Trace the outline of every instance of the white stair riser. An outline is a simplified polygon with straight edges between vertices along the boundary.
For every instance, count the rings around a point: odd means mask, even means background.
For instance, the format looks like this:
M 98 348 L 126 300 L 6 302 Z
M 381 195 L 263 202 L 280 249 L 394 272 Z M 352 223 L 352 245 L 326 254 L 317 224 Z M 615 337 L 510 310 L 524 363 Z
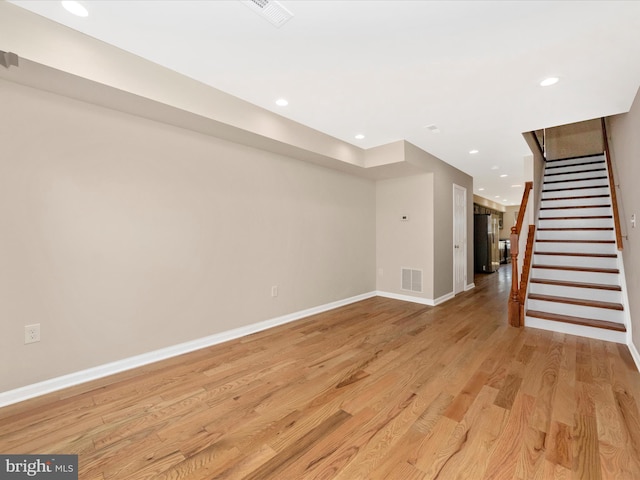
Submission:
M 606 170 L 595 169 L 590 171 L 579 170 L 575 172 L 570 172 L 564 173 L 553 171 L 545 172 L 543 182 L 551 182 L 565 180 L 572 180 L 572 181 L 584 179 L 589 178 L 599 177 L 607 175 Z
M 562 198 L 578 196 L 609 195 L 609 188 L 605 186 L 606 187 L 601 187 L 591 188 L 579 190 L 567 190 L 542 192 L 542 199 L 557 198 Z
M 556 183 L 550 183 L 548 182 L 544 183 L 543 190 L 546 191 L 560 190 L 561 191 L 577 189 L 583 189 L 589 187 L 595 188 L 598 187 L 608 187 L 605 179 L 595 179 L 575 180 L 575 181 Z
M 545 176 L 551 174 L 563 174 L 567 173 L 578 172 L 588 170 L 598 170 L 602 168 L 606 168 L 606 162 L 602 161 L 596 163 L 578 164 L 561 167 L 560 166 L 548 168 L 545 169 Z
M 624 313 L 623 311 L 600 308 L 556 302 L 552 302 L 541 300 L 535 300 L 529 299 L 527 303 L 527 308 L 533 310 L 563 315 L 573 316 L 591 319 L 607 321 L 624 324 Z
M 613 228 L 614 224 L 612 218 L 607 218 L 597 219 L 589 218 L 585 219 L 581 218 L 563 219 L 539 219 L 538 228 L 582 228 L 586 229 L 591 228 Z
M 536 232 L 536 239 L 543 240 L 615 240 L 616 238 L 612 230 L 542 230 L 538 229 Z
M 546 164 L 546 167 L 562 167 L 567 166 L 578 165 L 583 164 L 587 162 L 604 161 L 604 155 L 597 155 L 599 156 L 577 158 L 569 159 L 548 161 Z
M 626 332 L 621 332 L 605 329 L 603 329 L 552 321 L 533 317 L 525 316 L 525 326 L 532 328 L 537 328 L 551 331 L 597 339 L 612 342 L 623 344 L 627 344 Z
M 546 231 L 542 230 L 536 230 L 536 238 L 543 240 L 615 240 L 615 235 L 613 230 L 597 230 L 593 231 L 583 230 L 568 230 L 563 231 L 549 230 Z
M 574 216 L 612 216 L 612 209 L 607 204 L 606 206 L 583 208 L 564 208 L 560 209 L 556 208 L 549 210 L 540 209 L 539 219 L 541 219 Z
M 550 207 L 585 206 L 586 205 L 597 207 L 602 205 L 609 206 L 611 203 L 610 196 L 600 197 L 587 198 L 575 199 L 569 198 L 557 200 L 541 200 L 541 208 Z
M 618 258 L 596 257 L 564 256 L 553 255 L 535 254 L 533 257 L 533 264 L 554 265 L 594 268 L 606 268 L 613 269 L 617 268 Z
M 585 288 L 564 286 L 552 285 L 530 282 L 528 289 L 528 294 L 537 294 L 548 295 L 589 300 L 601 301 L 615 303 L 622 303 L 622 293 L 617 291 L 589 288 Z
M 587 272 L 580 271 L 564 270 L 540 268 L 532 268 L 532 277 L 536 278 L 566 281 L 596 283 L 611 285 L 619 285 L 619 274 L 613 273 Z
M 616 254 L 616 249 L 615 244 L 585 243 L 542 242 L 535 242 L 534 251 L 539 252 L 557 252 L 580 253 L 607 254 Z

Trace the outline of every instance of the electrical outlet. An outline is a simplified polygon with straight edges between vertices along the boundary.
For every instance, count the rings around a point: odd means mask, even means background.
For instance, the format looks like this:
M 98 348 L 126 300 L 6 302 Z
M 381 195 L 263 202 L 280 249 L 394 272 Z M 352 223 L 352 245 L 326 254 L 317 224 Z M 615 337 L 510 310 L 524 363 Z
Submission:
M 26 325 L 24 332 L 25 337 L 24 338 L 24 343 L 26 344 L 38 342 L 40 341 L 40 324 L 35 324 L 31 325 Z
M 277 297 L 278 295 L 278 286 L 276 285 L 271 287 L 271 296 L 273 297 Z

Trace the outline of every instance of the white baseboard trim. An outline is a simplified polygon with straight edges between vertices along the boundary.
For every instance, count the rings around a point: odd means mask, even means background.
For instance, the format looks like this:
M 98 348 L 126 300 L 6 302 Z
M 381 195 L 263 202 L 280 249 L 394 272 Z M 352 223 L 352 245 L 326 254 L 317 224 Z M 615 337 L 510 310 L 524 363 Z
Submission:
M 451 292 L 435 299 L 434 303 L 436 306 L 441 304 L 455 297 L 455 293 Z
M 238 338 L 340 307 L 376 296 L 378 292 L 374 291 L 274 318 L 183 343 L 116 361 L 47 380 L 4 392 L 0 392 L 0 407 L 2 407 L 83 383 L 187 353 Z
M 376 293 L 378 296 L 404 301 L 416 303 L 431 306 L 435 306 L 434 300 L 420 297 L 410 296 L 409 295 L 390 293 L 392 292 L 377 291 Z
M 474 288 L 475 288 L 475 283 L 471 283 L 471 284 L 466 285 L 464 289 L 465 292 L 470 290 Z
M 455 296 L 453 292 L 448 293 L 436 299 L 428 299 L 426 298 L 394 293 L 381 291 L 377 291 L 376 294 L 382 297 L 405 301 L 421 304 L 429 306 L 436 306 L 441 304 L 451 299 Z
M 407 295 L 381 291 L 377 291 L 376 294 L 381 297 L 394 299 L 404 301 L 426 305 L 431 306 L 435 306 L 434 299 L 429 299 Z
M 636 367 L 640 372 L 640 354 L 636 348 L 636 347 L 632 341 L 629 341 L 627 345 L 636 365 Z

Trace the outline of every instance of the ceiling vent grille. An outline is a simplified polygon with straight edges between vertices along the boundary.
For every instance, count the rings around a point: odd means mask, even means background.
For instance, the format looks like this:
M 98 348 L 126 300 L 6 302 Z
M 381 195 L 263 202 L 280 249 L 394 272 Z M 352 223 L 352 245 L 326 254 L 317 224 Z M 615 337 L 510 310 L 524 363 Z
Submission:
M 418 270 L 405 268 L 401 268 L 401 289 L 404 290 L 420 293 L 422 293 L 422 270 Z
M 292 18 L 293 14 L 279 2 L 274 0 L 241 0 L 243 4 L 244 4 L 274 25 L 279 28 Z

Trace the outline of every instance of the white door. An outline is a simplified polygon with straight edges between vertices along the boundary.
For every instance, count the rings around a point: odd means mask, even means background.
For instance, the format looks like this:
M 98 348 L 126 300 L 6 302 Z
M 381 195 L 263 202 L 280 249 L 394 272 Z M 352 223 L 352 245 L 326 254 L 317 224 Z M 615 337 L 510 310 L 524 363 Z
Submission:
M 454 295 L 464 291 L 467 280 L 467 217 L 466 198 L 467 192 L 465 188 L 454 184 L 453 187 L 453 273 L 454 281 Z

